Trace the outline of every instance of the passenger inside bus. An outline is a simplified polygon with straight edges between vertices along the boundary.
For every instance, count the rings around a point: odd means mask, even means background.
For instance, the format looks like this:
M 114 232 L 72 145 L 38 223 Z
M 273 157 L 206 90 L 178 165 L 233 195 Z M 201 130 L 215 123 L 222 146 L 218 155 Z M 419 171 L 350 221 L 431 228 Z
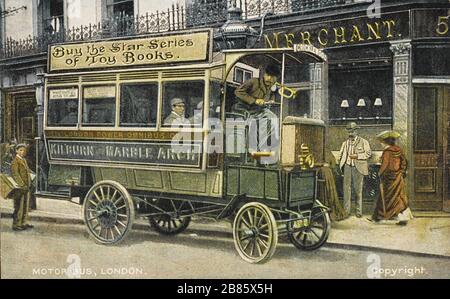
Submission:
M 185 117 L 185 102 L 183 99 L 179 98 L 173 98 L 170 102 L 172 109 L 171 113 L 164 119 L 164 125 L 168 126 L 177 125 L 185 125 L 183 124 L 189 125 L 191 124 L 190 120 Z

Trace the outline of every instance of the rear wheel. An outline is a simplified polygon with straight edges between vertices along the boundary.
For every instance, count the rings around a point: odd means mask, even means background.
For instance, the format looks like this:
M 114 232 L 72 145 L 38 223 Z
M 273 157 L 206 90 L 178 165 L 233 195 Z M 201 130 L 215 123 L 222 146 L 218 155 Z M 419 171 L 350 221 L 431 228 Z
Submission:
M 302 225 L 298 228 L 296 227 L 290 228 L 290 232 L 289 236 L 291 241 L 298 249 L 305 250 L 313 250 L 317 249 L 323 245 L 327 241 L 329 234 L 331 223 L 328 211 L 324 208 L 320 207 L 316 207 L 312 209 L 311 218 L 306 225 Z
M 120 184 L 114 181 L 102 181 L 92 186 L 86 195 L 83 206 L 83 212 L 84 220 L 90 235 L 94 238 L 96 242 L 103 244 L 115 244 L 121 242 L 129 232 L 132 227 L 135 215 L 134 206 L 132 199 L 127 190 Z
M 149 222 L 153 229 L 159 233 L 166 235 L 174 235 L 183 232 L 188 226 L 191 220 L 191 217 L 173 218 L 168 215 L 158 215 L 160 216 L 149 217 Z
M 166 199 L 160 199 L 155 201 L 155 205 L 158 207 L 158 211 L 164 213 L 153 216 L 148 217 L 151 227 L 156 231 L 161 234 L 168 235 L 173 235 L 178 234 L 184 231 L 188 226 L 191 220 L 191 216 L 179 216 L 182 209 L 183 203 L 177 205 L 177 203 L 172 200 Z
M 268 261 L 274 254 L 278 240 L 278 233 L 276 221 L 270 209 L 266 205 L 259 203 L 254 202 L 246 204 L 240 208 L 235 218 L 233 225 L 233 234 L 235 247 L 241 257 L 246 261 L 250 263 L 263 263 Z

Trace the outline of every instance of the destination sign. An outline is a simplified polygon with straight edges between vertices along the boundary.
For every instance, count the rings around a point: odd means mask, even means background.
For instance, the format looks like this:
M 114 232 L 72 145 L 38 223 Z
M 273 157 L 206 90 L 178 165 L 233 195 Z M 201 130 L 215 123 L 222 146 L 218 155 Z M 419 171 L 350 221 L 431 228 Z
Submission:
M 210 31 L 205 32 L 187 33 L 180 35 L 167 35 L 154 37 L 97 42 L 74 44 L 54 45 L 50 47 L 49 60 L 50 71 L 74 70 L 100 68 L 161 64 L 185 62 L 206 61 L 208 57 L 210 38 Z
M 49 140 L 48 145 L 49 159 L 55 161 L 70 161 L 72 166 L 74 162 L 97 162 L 144 165 L 176 166 L 199 167 L 201 159 L 201 143 L 186 145 L 178 145 L 166 142 L 162 143 L 124 142 L 103 142 L 81 141 L 65 141 Z

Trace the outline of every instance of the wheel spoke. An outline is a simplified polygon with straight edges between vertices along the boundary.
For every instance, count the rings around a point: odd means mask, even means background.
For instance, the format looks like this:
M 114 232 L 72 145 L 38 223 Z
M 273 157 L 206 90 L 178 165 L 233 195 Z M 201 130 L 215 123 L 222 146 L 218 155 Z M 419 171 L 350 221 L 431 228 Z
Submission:
M 244 235 L 246 236 L 242 237 L 239 239 L 241 242 L 247 240 L 253 236 L 251 235 Z
M 114 232 L 112 228 L 110 228 L 111 232 L 111 235 L 113 241 L 115 239 Z
M 254 223 L 251 212 L 250 210 L 247 210 L 247 213 L 251 226 L 255 225 L 254 224 Z
M 99 204 L 93 201 L 94 200 L 89 199 L 90 204 L 91 202 L 96 208 L 98 205 Z
M 243 251 L 246 252 L 247 249 L 252 242 L 250 239 L 249 242 L 243 247 Z
M 121 232 L 117 226 L 116 224 L 114 227 L 114 228 L 118 234 L 120 236 L 122 233 Z
M 253 258 L 255 246 L 255 241 L 253 240 L 251 240 L 252 245 L 250 254 Z
M 93 191 L 93 193 L 98 201 L 99 202 L 101 202 L 102 201 L 96 192 L 96 191 L 97 190 Z
M 324 226 L 320 225 L 321 226 L 317 225 L 311 225 L 311 228 L 317 228 L 323 230 L 324 228 Z
M 126 205 L 123 205 L 119 207 L 118 206 L 117 210 L 120 210 L 127 207 Z
M 265 224 L 257 228 L 260 230 L 262 230 L 269 226 L 269 223 L 265 223 Z
M 258 240 L 266 249 L 269 248 L 269 244 L 267 242 L 260 238 L 258 238 Z
M 126 228 L 127 227 L 124 223 L 119 220 L 117 220 L 117 224 L 118 223 L 124 227 Z
M 109 199 L 114 202 L 114 200 L 118 192 L 116 189 L 115 189 L 113 194 L 111 198 Z
M 315 235 L 318 240 L 320 240 L 320 237 L 314 230 L 310 229 L 310 233 L 311 232 Z
M 259 235 L 264 237 L 265 238 L 269 239 L 269 235 L 264 234 L 260 233 L 259 234 Z
M 172 222 L 174 229 L 177 229 L 178 227 L 177 222 L 174 220 L 172 220 Z
M 107 186 L 107 199 L 110 199 L 110 196 L 109 198 L 110 194 L 110 186 Z
M 247 228 L 251 228 L 251 225 L 247 222 L 243 216 L 241 218 L 242 222 L 240 223 L 243 223 Z
M 262 254 L 262 253 L 258 240 L 257 242 L 258 239 L 258 237 L 255 241 L 255 245 L 257 249 L 259 256 L 263 255 Z
M 104 192 L 103 187 L 98 188 L 100 189 L 101 197 L 102 195 L 102 200 L 105 200 L 105 196 Z
M 116 215 L 124 218 L 128 218 L 128 215 L 123 214 L 119 214 L 119 213 Z
M 95 219 L 96 221 L 97 217 L 98 216 L 94 216 L 92 217 L 87 219 L 88 222 L 89 220 L 89 222 Z
M 120 195 L 118 199 L 114 202 L 114 205 L 118 205 L 116 204 L 122 199 L 124 199 L 124 198 Z M 125 200 L 124 200 L 124 204 L 125 202 Z

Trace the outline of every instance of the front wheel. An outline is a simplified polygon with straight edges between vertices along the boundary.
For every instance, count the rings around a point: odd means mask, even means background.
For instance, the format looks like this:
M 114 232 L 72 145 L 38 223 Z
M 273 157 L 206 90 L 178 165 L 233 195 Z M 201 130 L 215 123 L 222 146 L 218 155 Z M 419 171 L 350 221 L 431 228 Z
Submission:
M 311 217 L 307 224 L 299 227 L 293 227 L 288 230 L 292 231 L 289 234 L 290 241 L 299 249 L 308 251 L 317 249 L 323 245 L 327 241 L 330 231 L 331 223 L 328 211 L 322 207 L 314 207 L 311 212 Z
M 278 235 L 277 224 L 273 214 L 267 206 L 260 203 L 252 202 L 246 204 L 240 208 L 235 218 L 233 225 L 233 234 L 235 247 L 241 257 L 246 261 L 250 263 L 263 263 L 268 261 L 274 254 L 278 240 Z
M 120 184 L 114 181 L 101 181 L 93 186 L 88 192 L 84 200 L 83 209 L 84 220 L 90 235 L 94 238 L 96 242 L 103 244 L 116 244 L 123 240 L 132 228 L 135 215 L 134 206 L 131 196 L 126 189 Z

